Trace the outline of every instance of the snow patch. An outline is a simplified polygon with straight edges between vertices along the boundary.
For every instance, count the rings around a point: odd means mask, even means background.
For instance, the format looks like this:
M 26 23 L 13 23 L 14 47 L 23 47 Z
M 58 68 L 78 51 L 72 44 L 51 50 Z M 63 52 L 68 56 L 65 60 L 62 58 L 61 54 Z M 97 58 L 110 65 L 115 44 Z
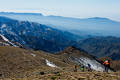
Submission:
M 91 69 L 98 71 L 102 71 L 103 72 L 105 68 L 104 66 L 95 60 L 92 60 L 86 57 L 83 57 L 79 58 L 75 58 L 75 62 L 79 63 L 87 67 L 88 67 L 88 63 L 89 64 L 91 65 Z
M 9 40 L 4 36 L 0 34 L 0 35 L 3 39 L 4 40 L 8 42 Z
M 3 39 L 4 40 L 10 44 L 15 47 L 20 47 L 11 42 L 4 36 L 0 34 L 0 35 Z
M 51 67 L 58 67 L 56 65 L 46 59 L 46 65 L 50 66 Z
M 7 27 L 6 26 L 6 24 L 4 24 L 0 27 L 3 28 Z
M 51 29 L 50 28 L 46 28 L 46 30 L 51 31 Z
M 36 57 L 36 55 L 32 53 L 30 54 L 34 57 Z
M 16 47 L 20 47 L 11 42 L 7 42 L 9 43 L 13 46 Z

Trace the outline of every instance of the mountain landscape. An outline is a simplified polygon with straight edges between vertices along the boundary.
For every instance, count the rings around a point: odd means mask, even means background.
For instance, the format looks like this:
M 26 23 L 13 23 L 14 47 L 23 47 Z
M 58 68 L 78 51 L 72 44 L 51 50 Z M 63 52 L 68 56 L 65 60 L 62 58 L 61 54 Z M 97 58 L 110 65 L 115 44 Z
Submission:
M 4 80 L 35 80 L 70 80 L 104 80 L 119 80 L 120 78 L 120 72 L 119 74 L 120 68 L 120 48 L 119 27 L 120 23 L 106 18 L 97 18 L 99 17 L 85 19 L 81 19 L 71 18 L 56 16 L 45 16 L 39 13 L 13 13 L 1 12 L 0 15 L 0 70 L 0 78 Z M 104 59 L 105 57 L 109 57 L 111 60 L 111 66 L 112 67 L 108 68 L 109 73 L 108 75 L 105 71 L 105 66 L 103 65 Z M 80 67 L 82 65 L 86 68 L 85 72 L 81 72 Z M 74 65 L 77 65 L 78 72 L 74 72 L 73 67 Z M 91 65 L 92 72 L 88 72 L 87 68 L 89 63 L 90 67 Z M 110 29 L 107 29 L 109 25 Z M 97 31 L 97 29 L 102 31 Z M 84 26 L 85 27 L 80 27 L 80 26 Z M 113 34 L 111 33 L 116 32 Z M 104 30 L 101 29 L 103 28 Z M 94 32 L 89 32 L 92 31 Z
M 74 46 L 80 49 L 82 49 L 89 53 L 90 54 L 95 56 L 99 58 L 99 57 L 103 57 L 107 56 L 114 60 L 120 60 L 120 48 L 119 50 L 120 45 L 120 41 L 119 37 L 114 37 L 110 36 L 106 37 L 98 36 L 87 36 L 86 38 L 69 32 L 57 29 L 51 27 L 46 25 L 33 22 L 24 21 L 20 21 L 12 19 L 5 17 L 0 17 L 0 34 L 5 37 L 9 40 L 15 42 L 16 42 L 29 49 L 37 50 L 41 50 L 52 53 L 56 53 L 63 50 L 68 47 L 70 46 Z
M 120 0 L 1 0 L 0 3 L 0 80 L 120 80 L 120 9 L 119 11 L 120 5 Z

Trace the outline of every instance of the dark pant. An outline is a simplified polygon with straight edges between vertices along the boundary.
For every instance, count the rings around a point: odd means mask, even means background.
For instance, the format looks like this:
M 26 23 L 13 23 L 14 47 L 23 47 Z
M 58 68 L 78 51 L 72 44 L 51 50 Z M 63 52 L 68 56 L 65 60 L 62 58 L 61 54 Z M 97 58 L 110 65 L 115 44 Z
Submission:
M 77 72 L 77 69 L 74 69 L 74 72 Z
M 109 65 L 105 65 L 105 72 L 109 72 L 108 71 L 110 67 Z
M 105 66 L 105 72 L 108 72 L 108 68 L 109 67 Z

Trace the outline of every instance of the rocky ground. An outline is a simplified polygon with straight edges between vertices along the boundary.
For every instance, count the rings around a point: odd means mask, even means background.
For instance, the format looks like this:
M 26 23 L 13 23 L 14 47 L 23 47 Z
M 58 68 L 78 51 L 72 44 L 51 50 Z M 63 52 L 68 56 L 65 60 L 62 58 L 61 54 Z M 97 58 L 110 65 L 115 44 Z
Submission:
M 120 80 L 120 71 L 117 71 L 120 69 L 116 68 L 120 66 L 115 67 L 117 72 L 109 72 L 111 73 L 99 72 L 96 71 L 88 72 L 86 69 L 85 72 L 81 72 L 80 70 L 80 66 L 78 64 L 77 68 L 78 70 L 77 72 L 73 72 L 73 65 L 75 65 L 75 63 L 66 59 L 72 54 L 72 56 L 86 56 L 88 55 L 82 55 L 82 52 L 78 51 L 75 50 L 74 54 L 71 53 L 73 52 L 73 48 L 68 48 L 67 51 L 64 52 L 58 55 L 51 54 L 41 51 L 34 51 L 18 48 L 7 46 L 0 46 L 0 80 Z M 47 65 L 46 60 L 50 61 L 51 62 L 57 66 L 58 67 L 52 67 L 49 65 Z M 117 64 L 116 62 L 113 64 Z M 77 52 L 79 52 L 79 55 L 78 54 Z M 89 56 L 87 57 L 89 57 L 92 58 Z
M 0 80 L 120 80 L 120 72 L 112 72 L 108 73 L 104 72 L 98 72 L 92 71 L 94 72 L 89 72 L 85 71 L 87 72 L 81 72 L 79 69 L 78 72 L 73 72 L 71 67 L 71 69 L 69 68 L 70 69 L 66 68 L 60 69 L 47 67 L 45 68 L 46 67 L 43 68 L 34 70 L 29 72 L 30 71 L 23 73 L 25 74 L 20 74 L 15 77 L 7 78 L 1 78 Z

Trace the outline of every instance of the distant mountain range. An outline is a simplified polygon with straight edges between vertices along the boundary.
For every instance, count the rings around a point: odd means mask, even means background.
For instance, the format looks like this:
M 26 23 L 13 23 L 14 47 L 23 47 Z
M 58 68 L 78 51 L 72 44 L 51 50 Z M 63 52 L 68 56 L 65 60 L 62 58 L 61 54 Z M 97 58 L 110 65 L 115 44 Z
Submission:
M 11 13 L 7 12 L 2 12 L 1 11 L 0 16 L 4 16 L 19 20 L 26 21 L 38 22 L 38 23 L 47 25 L 53 27 L 57 29 L 60 29 L 66 31 L 66 30 L 75 34 L 85 37 L 88 36 L 86 37 L 91 36 L 119 36 L 120 38 L 120 22 L 114 21 L 107 18 L 103 18 L 97 17 L 91 18 L 81 19 L 77 18 L 73 18 L 58 16 L 52 16 L 54 15 L 49 16 L 45 16 L 40 13 L 15 13 L 9 12 Z
M 4 36 L 9 40 L 15 42 L 17 42 L 23 45 L 28 48 L 38 50 L 42 50 L 50 52 L 55 52 L 60 51 L 69 46 L 73 45 L 75 42 L 75 41 L 80 39 L 80 37 L 68 32 L 55 29 L 48 26 L 42 24 L 36 23 L 25 21 L 19 21 L 4 17 L 0 17 L 0 34 Z

